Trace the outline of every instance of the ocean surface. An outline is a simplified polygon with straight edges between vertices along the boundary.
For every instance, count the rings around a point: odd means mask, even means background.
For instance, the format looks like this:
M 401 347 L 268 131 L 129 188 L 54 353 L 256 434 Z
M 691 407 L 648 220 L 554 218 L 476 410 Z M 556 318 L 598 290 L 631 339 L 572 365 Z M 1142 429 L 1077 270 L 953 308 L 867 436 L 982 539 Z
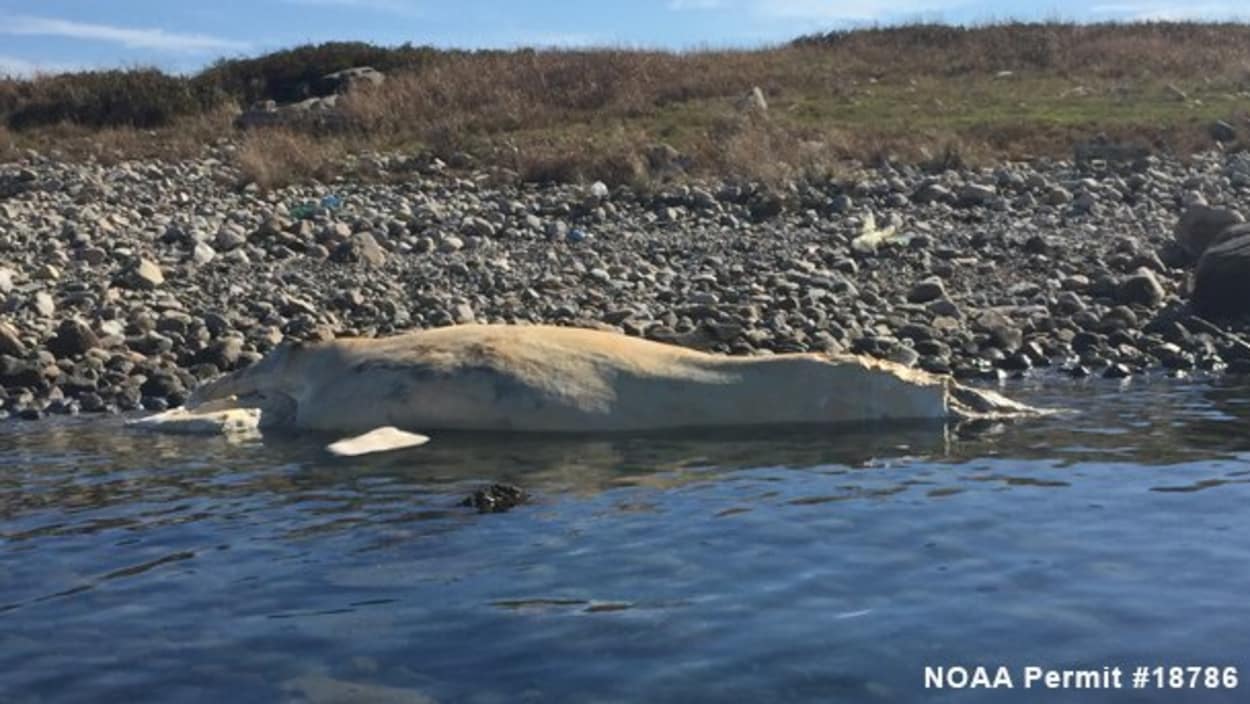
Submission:
M 882 432 L 799 429 L 570 438 L 436 435 L 429 446 L 362 460 L 334 460 L 319 450 L 325 437 L 291 436 L 243 443 L 139 434 L 111 418 L 0 425 L 0 702 L 474 702 L 1250 702 L 1250 687 L 1132 688 L 1135 667 L 1210 666 L 1250 679 L 1250 387 L 1227 382 L 1155 379 L 1070 381 L 1048 378 L 1003 387 L 1014 398 L 1077 412 L 1005 426 L 950 428 L 919 426 Z M 1025 668 L 1125 671 L 1121 688 L 1047 690 L 1024 682 Z M 457 503 L 489 482 L 511 482 L 531 492 L 532 500 L 505 513 L 481 514 Z M 969 685 L 978 666 L 1011 677 L 1013 690 L 926 686 L 926 668 L 968 667 Z

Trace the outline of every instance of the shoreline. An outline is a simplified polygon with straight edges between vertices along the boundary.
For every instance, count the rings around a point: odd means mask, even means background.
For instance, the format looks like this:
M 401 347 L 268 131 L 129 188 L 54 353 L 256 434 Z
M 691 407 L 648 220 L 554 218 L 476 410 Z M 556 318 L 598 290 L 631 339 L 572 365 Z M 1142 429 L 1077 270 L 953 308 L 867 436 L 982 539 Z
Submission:
M 180 404 L 195 384 L 253 362 L 282 340 L 315 340 L 472 322 L 534 322 L 593 326 L 721 353 L 849 352 L 880 357 L 963 379 L 994 380 L 1042 371 L 1120 378 L 1151 372 L 1250 371 L 1246 325 L 1208 321 L 1190 311 L 1186 281 L 1193 271 L 1179 260 L 1173 232 L 1186 207 L 1198 201 L 1238 209 L 1250 193 L 1250 158 L 1209 152 L 1186 162 L 1154 156 L 1102 169 L 1060 161 L 927 173 L 910 166 L 865 168 L 848 178 L 775 187 L 730 182 L 661 186 L 650 192 L 591 185 L 497 185 L 485 171 L 455 171 L 401 154 L 367 156 L 390 179 L 288 187 L 266 193 L 236 187 L 238 175 L 222 156 L 175 163 L 150 161 L 105 166 L 37 158 L 0 166 L 0 416 L 34 419 L 48 414 L 163 409 Z M 862 239 L 866 221 L 893 230 L 893 236 Z

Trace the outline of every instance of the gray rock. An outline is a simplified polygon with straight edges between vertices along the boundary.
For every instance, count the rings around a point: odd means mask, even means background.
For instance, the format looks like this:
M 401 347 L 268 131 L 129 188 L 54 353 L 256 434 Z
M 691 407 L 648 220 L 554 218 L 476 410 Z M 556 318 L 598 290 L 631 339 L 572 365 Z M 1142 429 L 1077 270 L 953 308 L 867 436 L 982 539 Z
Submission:
M 44 291 L 37 291 L 33 296 L 31 302 L 31 306 L 36 315 L 45 318 L 51 317 L 56 312 L 56 306 L 54 300 L 51 295 Z
M 1214 240 L 1227 228 L 1245 221 L 1240 213 L 1224 208 L 1220 208 L 1197 204 L 1188 208 L 1182 216 L 1175 228 L 1174 235 L 1177 244 L 1192 257 L 1198 258 Z
M 215 250 L 204 242 L 198 242 L 193 245 L 191 256 L 191 261 L 198 265 L 204 265 L 209 263 L 215 258 L 216 254 Z
M 154 262 L 145 258 L 140 258 L 122 274 L 118 282 L 119 285 L 134 289 L 152 290 L 161 286 L 165 280 L 164 276 L 159 266 Z
M 957 201 L 959 205 L 967 207 L 984 206 L 988 204 L 997 197 L 997 192 L 993 187 L 979 184 L 968 184 L 960 189 Z
M 211 364 L 221 371 L 228 371 L 233 369 L 238 365 L 242 352 L 243 341 L 239 338 L 229 337 L 214 342 L 196 355 L 195 362 L 201 364 L 205 363 Z
M 83 320 L 76 318 L 67 318 L 60 323 L 55 336 L 46 343 L 47 349 L 59 358 L 68 358 L 85 354 L 99 345 L 99 340 L 88 324 Z
M 472 306 L 467 303 L 460 303 L 453 306 L 452 313 L 453 320 L 458 324 L 468 324 L 476 321 L 476 316 Z
M 1210 125 L 1209 129 L 1209 133 L 1212 138 L 1219 142 L 1233 142 L 1237 140 L 1237 131 L 1232 125 L 1222 120 L 1217 120 Z
M 913 303 L 925 303 L 946 297 L 946 292 L 943 281 L 940 278 L 934 277 L 922 280 L 913 285 L 908 293 L 907 298 L 908 302 Z
M 346 263 L 363 263 L 370 266 L 382 266 L 386 260 L 385 253 L 372 235 L 366 232 L 360 232 L 352 235 L 349 239 L 338 246 L 331 255 L 331 260 Z
M 17 330 L 7 323 L 0 321 L 0 355 L 7 355 L 12 357 L 21 358 L 26 356 L 28 349 L 21 340 Z
M 1163 302 L 1166 294 L 1154 273 L 1149 269 L 1143 267 L 1138 269 L 1130 276 L 1124 279 L 1119 285 L 1117 291 L 1117 299 L 1124 304 L 1136 304 L 1151 307 L 1157 306 Z
M 218 232 L 215 239 L 216 248 L 221 251 L 230 251 L 242 246 L 248 241 L 246 235 L 242 230 L 232 226 L 223 226 Z
M 1199 261 L 1194 280 L 1193 301 L 1199 312 L 1208 316 L 1229 316 L 1250 313 L 1250 235 L 1228 240 L 1209 248 Z

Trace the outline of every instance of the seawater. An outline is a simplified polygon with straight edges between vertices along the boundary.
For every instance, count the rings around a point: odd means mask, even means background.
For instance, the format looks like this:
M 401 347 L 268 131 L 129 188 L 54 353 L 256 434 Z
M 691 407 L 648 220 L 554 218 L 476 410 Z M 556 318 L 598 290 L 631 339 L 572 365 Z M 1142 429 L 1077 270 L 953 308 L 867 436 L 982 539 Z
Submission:
M 318 449 L 325 438 L 294 436 L 244 444 L 134 433 L 110 418 L 0 426 L 0 702 L 1002 702 L 1243 702 L 1248 688 L 1023 690 L 1023 671 L 1183 665 L 1250 668 L 1250 387 L 1225 382 L 1153 380 L 1071 382 L 1049 379 L 1004 388 L 1020 400 L 1079 411 L 1024 423 L 976 429 L 904 428 L 886 432 L 803 429 L 567 438 L 437 435 L 427 447 L 360 460 L 333 460 Z M 508 513 L 480 514 L 456 504 L 473 489 L 494 480 L 519 484 L 534 498 Z M 937 688 L 924 675 L 933 667 L 1007 669 L 1015 689 Z

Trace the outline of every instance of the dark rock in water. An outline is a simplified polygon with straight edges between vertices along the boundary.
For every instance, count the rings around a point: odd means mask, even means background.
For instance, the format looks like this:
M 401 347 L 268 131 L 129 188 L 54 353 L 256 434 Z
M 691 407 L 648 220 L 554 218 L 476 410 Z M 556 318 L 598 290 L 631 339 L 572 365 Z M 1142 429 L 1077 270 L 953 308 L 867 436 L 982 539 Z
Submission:
M 1231 316 L 1250 312 L 1250 234 L 1226 241 L 1212 247 L 1202 256 L 1197 268 L 1194 285 L 1193 301 L 1197 309 L 1204 315 L 1217 316 Z
M 88 413 L 98 413 L 107 411 L 108 407 L 104 400 L 98 393 L 93 392 L 89 392 L 80 395 L 77 399 L 80 405 L 81 410 Z
M 1104 372 L 1102 377 L 1110 379 L 1122 379 L 1132 376 L 1132 372 L 1125 364 L 1119 363 L 1107 367 Z
M 1149 307 L 1156 307 L 1164 300 L 1165 292 L 1154 273 L 1145 267 L 1138 269 L 1131 275 L 1122 281 L 1117 288 L 1117 298 L 1121 304 L 1137 304 Z
M 476 508 L 480 512 L 485 513 L 506 511 L 528 500 L 528 494 L 521 488 L 508 484 L 495 483 L 477 490 L 460 502 L 461 506 Z
M 47 349 L 59 358 L 73 357 L 83 354 L 99 345 L 99 340 L 87 323 L 77 318 L 67 318 L 59 324 L 56 335 L 46 344 Z

